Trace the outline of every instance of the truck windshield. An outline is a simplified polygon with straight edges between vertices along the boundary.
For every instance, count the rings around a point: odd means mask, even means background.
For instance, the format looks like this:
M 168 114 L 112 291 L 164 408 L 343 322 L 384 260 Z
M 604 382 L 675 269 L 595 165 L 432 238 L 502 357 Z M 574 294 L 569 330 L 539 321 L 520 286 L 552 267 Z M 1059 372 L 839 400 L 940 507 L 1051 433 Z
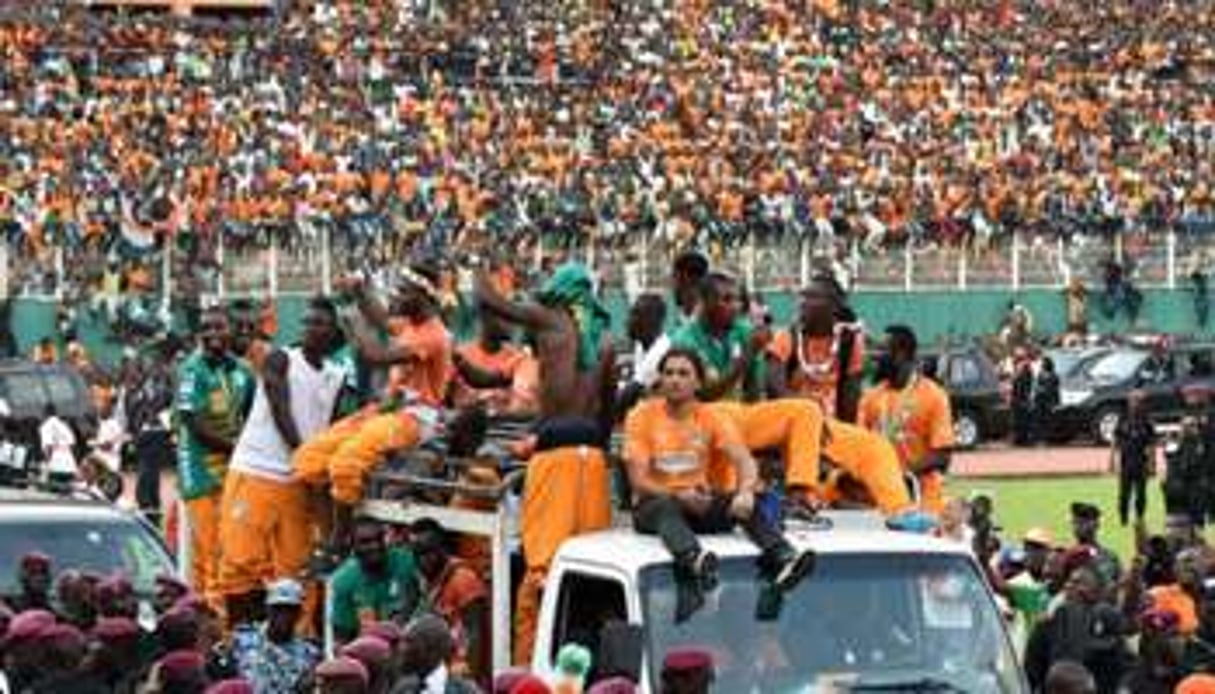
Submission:
M 674 624 L 675 587 L 670 566 L 654 567 L 643 574 L 643 596 L 652 681 L 658 683 L 663 654 L 673 648 L 688 646 L 705 648 L 714 655 L 716 678 L 714 691 L 793 693 L 877 689 L 919 692 L 918 683 L 933 682 L 933 691 L 1022 692 L 1023 683 L 996 608 L 977 570 L 963 556 L 912 556 L 821 554 L 814 573 L 788 595 L 778 621 L 759 622 L 754 618 L 758 586 L 753 559 L 722 559 L 720 570 L 721 586 L 708 597 L 706 605 L 682 625 Z

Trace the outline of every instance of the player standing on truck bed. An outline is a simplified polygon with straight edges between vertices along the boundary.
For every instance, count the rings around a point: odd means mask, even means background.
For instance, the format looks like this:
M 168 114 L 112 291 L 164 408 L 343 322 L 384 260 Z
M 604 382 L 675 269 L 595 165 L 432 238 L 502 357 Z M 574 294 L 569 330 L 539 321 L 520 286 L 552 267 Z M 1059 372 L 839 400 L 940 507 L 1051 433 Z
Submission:
M 540 370 L 540 422 L 537 428 L 537 446 L 528 464 L 520 522 L 526 573 L 518 594 L 514 662 L 530 663 L 541 592 L 549 564 L 561 543 L 571 536 L 607 527 L 611 520 L 610 480 L 605 452 L 612 425 L 614 391 L 614 355 L 607 330 L 609 315 L 595 297 L 589 272 L 582 264 L 568 263 L 556 269 L 537 294 L 538 303 L 513 301 L 501 295 L 484 274 L 477 275 L 476 296 L 482 308 L 528 330 L 534 338 Z

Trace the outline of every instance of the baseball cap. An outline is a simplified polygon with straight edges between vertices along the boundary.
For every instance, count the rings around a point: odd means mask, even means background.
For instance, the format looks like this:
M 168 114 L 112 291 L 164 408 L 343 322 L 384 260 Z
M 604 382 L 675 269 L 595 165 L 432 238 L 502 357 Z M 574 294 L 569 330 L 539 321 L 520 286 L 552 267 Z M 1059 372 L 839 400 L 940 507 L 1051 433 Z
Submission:
M 1045 547 L 1053 547 L 1055 543 L 1053 535 L 1048 529 L 1041 527 L 1033 527 L 1026 531 L 1023 537 L 1023 542 L 1027 544 L 1033 544 Z

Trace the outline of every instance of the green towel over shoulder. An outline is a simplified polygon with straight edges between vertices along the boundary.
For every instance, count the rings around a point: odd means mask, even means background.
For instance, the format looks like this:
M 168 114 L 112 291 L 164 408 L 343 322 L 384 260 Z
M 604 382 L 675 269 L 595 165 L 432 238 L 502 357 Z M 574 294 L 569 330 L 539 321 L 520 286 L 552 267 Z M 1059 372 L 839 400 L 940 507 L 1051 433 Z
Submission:
M 537 293 L 538 302 L 549 307 L 564 307 L 570 310 L 577 327 L 579 338 L 577 366 L 582 371 L 590 369 L 596 364 L 601 339 L 610 322 L 610 313 L 596 298 L 590 272 L 584 265 L 574 262 L 569 262 L 558 267 Z

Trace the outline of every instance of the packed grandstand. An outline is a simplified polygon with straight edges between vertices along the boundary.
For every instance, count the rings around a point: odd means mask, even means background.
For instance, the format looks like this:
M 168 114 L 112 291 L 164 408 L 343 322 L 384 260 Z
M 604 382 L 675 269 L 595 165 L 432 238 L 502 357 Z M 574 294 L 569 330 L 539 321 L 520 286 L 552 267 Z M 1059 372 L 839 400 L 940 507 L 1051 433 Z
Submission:
M 637 2 L 505 3 L 501 2 L 288 2 L 262 13 L 193 16 L 61 2 L 6 3 L 0 38 L 6 68 L 0 76 L 0 219 L 14 259 L 11 292 L 49 294 L 128 280 L 132 287 L 155 286 L 158 272 L 145 253 L 164 238 L 176 238 L 178 281 L 213 290 L 220 266 L 269 247 L 305 265 L 296 274 L 315 280 L 321 244 L 347 269 L 429 249 L 507 248 L 537 258 L 536 245 L 585 253 L 617 284 L 628 264 L 695 243 L 738 268 L 749 250 L 763 285 L 796 285 L 802 262 L 792 247 L 833 260 L 872 281 L 901 273 L 903 249 L 914 249 L 949 277 L 963 248 L 972 271 L 1008 279 L 1010 238 L 1047 256 L 1042 282 L 1061 285 L 1060 263 L 1089 273 L 1117 236 L 1137 255 L 1163 256 L 1161 235 L 1180 232 L 1186 252 L 1204 247 L 1191 236 L 1215 225 L 1212 168 L 1215 157 L 1215 9 L 1210 2 L 928 2 L 881 4 L 820 0 L 797 2 Z M 668 263 L 652 262 L 645 279 L 662 276 Z

